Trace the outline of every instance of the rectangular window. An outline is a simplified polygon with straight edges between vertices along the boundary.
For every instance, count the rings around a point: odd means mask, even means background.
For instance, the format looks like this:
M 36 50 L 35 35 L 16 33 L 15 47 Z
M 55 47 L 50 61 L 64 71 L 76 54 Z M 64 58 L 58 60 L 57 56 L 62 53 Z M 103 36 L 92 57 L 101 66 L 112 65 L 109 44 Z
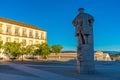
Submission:
M 16 38 L 13 40 L 17 43 L 19 43 L 19 39 L 17 38 Z
M 33 33 L 32 30 L 30 30 L 29 35 L 29 37 L 33 37 Z
M 11 32 L 11 25 L 7 25 L 6 34 L 9 34 L 10 36 Z
M 4 24 L 0 23 L 0 33 L 2 33 L 2 25 Z
M 11 38 L 9 37 L 7 37 L 6 40 L 6 42 L 11 42 Z
M 33 41 L 31 40 L 29 40 L 29 45 L 32 45 L 33 43 Z
M 26 46 L 26 39 L 22 39 L 22 45 L 25 46 Z
M 44 40 L 44 33 L 42 31 L 41 35 L 41 39 Z
M 22 36 L 27 37 L 26 30 L 27 29 L 23 29 Z
M 40 38 L 38 36 L 38 32 L 35 32 L 35 38 Z
M 15 28 L 15 35 L 19 35 L 19 28 Z
M 39 41 L 35 41 L 35 44 L 39 44 Z

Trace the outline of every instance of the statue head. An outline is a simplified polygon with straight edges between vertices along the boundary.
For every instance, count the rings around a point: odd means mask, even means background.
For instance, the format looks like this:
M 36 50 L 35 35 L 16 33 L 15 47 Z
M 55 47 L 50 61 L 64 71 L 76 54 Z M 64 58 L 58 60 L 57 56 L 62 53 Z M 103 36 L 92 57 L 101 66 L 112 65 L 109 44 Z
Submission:
M 80 8 L 77 10 L 81 13 L 84 13 L 84 8 Z

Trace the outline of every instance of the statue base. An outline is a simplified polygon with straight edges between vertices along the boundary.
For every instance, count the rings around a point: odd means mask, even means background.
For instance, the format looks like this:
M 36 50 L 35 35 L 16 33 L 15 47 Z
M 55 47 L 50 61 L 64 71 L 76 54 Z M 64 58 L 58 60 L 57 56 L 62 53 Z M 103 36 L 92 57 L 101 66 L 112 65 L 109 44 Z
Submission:
M 90 74 L 95 72 L 95 68 L 94 59 L 94 50 L 92 46 L 86 45 L 82 45 L 82 47 L 78 49 L 78 53 L 76 54 L 78 54 L 77 61 L 78 73 L 82 74 L 80 73 L 84 74 L 83 73 L 87 74 L 85 73 L 90 73 Z

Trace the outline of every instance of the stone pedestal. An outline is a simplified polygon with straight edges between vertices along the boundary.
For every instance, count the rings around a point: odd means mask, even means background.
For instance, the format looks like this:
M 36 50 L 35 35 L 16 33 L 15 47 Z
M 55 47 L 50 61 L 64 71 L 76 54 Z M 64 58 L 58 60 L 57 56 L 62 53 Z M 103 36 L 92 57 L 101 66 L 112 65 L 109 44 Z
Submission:
M 94 51 L 92 46 L 88 45 L 82 45 L 81 48 L 83 49 L 77 49 L 79 50 L 78 53 L 77 63 L 78 65 L 77 64 L 78 70 L 78 72 L 81 73 L 94 73 L 95 66 L 94 65 Z M 80 53 L 81 55 L 79 55 Z M 81 54 L 81 53 L 82 53 L 83 54 Z

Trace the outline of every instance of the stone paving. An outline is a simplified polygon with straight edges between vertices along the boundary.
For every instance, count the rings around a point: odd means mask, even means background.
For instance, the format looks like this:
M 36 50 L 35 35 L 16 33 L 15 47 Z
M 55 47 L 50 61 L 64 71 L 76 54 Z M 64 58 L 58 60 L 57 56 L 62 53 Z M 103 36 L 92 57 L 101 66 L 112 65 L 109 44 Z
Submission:
M 69 63 L 71 62 L 65 62 L 67 63 L 61 62 L 0 62 L 0 80 L 120 80 L 120 75 L 119 77 L 120 69 L 120 62 L 106 62 L 108 63 L 104 62 L 96 63 L 96 73 L 94 74 L 86 74 L 88 75 L 82 74 L 77 74 L 76 70 L 76 66 L 75 62 Z
M 46 71 L 45 71 L 38 69 L 27 66 L 29 65 L 21 64 L 17 64 L 9 62 L 5 62 L 1 63 L 1 66 L 5 65 L 3 66 L 7 66 L 11 67 L 9 68 L 11 73 L 7 74 L 9 73 L 0 73 L 0 77 L 1 75 L 0 80 L 13 80 L 11 79 L 18 80 L 77 80 L 75 78 L 71 78 L 64 76 L 54 73 Z M 23 72 L 23 75 L 19 73 Z M 13 73 L 16 72 L 16 74 Z

